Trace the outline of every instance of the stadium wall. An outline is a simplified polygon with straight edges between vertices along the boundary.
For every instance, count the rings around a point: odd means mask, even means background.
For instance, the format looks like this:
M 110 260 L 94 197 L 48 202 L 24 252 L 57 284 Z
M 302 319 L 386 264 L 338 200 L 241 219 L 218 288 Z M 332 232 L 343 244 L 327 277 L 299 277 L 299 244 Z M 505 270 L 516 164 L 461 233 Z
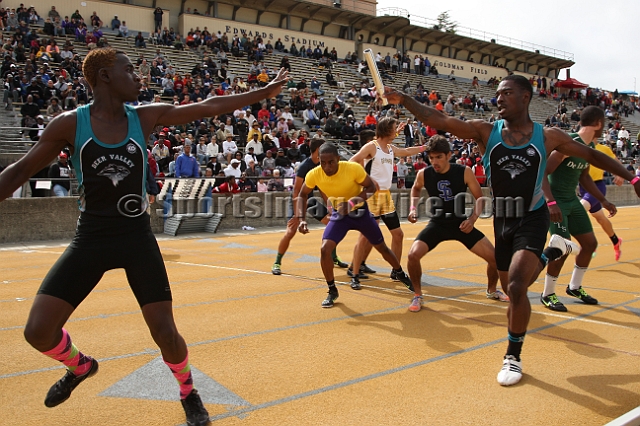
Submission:
M 10 198 L 0 203 L 0 216 L 2 225 L 0 229 L 0 244 L 56 240 L 69 240 L 74 236 L 77 219 L 79 215 L 76 197 L 51 198 Z M 249 197 L 257 197 L 258 201 L 252 204 L 262 207 L 261 216 L 252 218 L 244 202 L 236 202 L 236 211 L 240 207 L 243 211 L 235 218 L 233 213 L 234 205 L 230 197 L 217 196 L 213 199 L 214 211 L 223 211 L 219 206 L 224 206 L 225 216 L 222 220 L 218 229 L 223 230 L 240 230 L 245 224 L 258 229 L 278 226 L 282 227 L 286 224 L 285 199 L 290 197 L 290 193 L 245 193 L 238 196 L 243 200 Z M 640 199 L 636 196 L 631 184 L 621 186 L 608 186 L 606 198 L 617 206 L 640 205 Z M 400 217 L 405 219 L 408 214 L 410 191 L 406 190 L 398 191 L 399 202 L 396 203 Z M 153 231 L 158 234 L 163 233 L 163 220 L 156 209 L 161 209 L 162 205 L 154 204 L 151 214 L 151 222 Z M 267 203 L 266 196 L 273 197 Z M 488 196 L 487 187 L 483 189 Z
M 331 51 L 335 46 L 339 57 L 343 58 L 347 53 L 354 50 L 354 42 L 326 35 L 322 35 L 312 32 L 298 31 L 253 24 L 249 22 L 241 22 L 202 16 L 184 14 L 179 17 L 179 30 L 182 35 L 196 28 L 204 29 L 206 27 L 212 33 L 219 31 L 233 35 L 245 33 L 251 38 L 258 34 L 266 41 L 270 41 L 273 45 L 280 38 L 287 49 L 295 42 L 297 49 L 304 45 L 314 48 L 318 45 L 323 51 L 326 47 Z M 319 30 L 321 26 L 320 22 L 309 21 L 304 26 L 310 30 Z M 340 26 L 330 25 L 324 30 L 328 34 L 337 34 Z M 292 27 L 301 29 L 301 23 L 292 18 Z M 248 21 L 256 20 L 252 16 Z
M 464 60 L 443 57 L 438 55 L 422 52 L 415 50 L 408 50 L 407 53 L 411 59 L 411 70 L 414 70 L 413 58 L 417 55 L 427 56 L 432 65 L 436 66 L 440 75 L 448 75 L 454 70 L 454 77 L 472 80 L 475 76 L 481 81 L 488 81 L 491 77 L 502 78 L 506 77 L 509 74 L 505 68 L 491 66 L 477 63 L 480 58 L 480 54 L 474 54 L 471 56 L 477 62 L 471 62 Z M 385 46 L 369 43 L 362 43 L 363 50 L 369 48 L 376 52 L 380 52 L 383 57 L 388 53 L 392 55 L 397 51 L 401 51 L 401 46 Z M 514 73 L 530 78 L 532 74 L 516 71 Z M 469 51 L 463 51 L 457 55 L 467 55 Z M 375 34 L 375 37 L 379 37 L 382 41 L 383 36 Z

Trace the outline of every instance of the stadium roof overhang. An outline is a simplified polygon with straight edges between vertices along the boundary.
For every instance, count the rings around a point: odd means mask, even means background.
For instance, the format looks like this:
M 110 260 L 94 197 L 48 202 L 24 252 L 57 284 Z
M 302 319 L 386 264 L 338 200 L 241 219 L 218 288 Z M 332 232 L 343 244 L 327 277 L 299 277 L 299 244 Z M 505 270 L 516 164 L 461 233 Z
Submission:
M 541 68 L 561 69 L 570 67 L 575 63 L 571 60 L 554 57 L 527 50 L 472 38 L 411 24 L 409 19 L 401 16 L 374 16 L 331 6 L 333 1 L 327 1 L 326 5 L 299 0 L 218 0 L 218 3 L 230 4 L 238 8 L 248 8 L 264 12 L 269 12 L 298 17 L 303 19 L 319 21 L 326 25 L 333 24 L 353 27 L 356 31 L 361 30 L 371 31 L 391 37 L 402 37 L 425 42 L 429 45 L 435 44 L 460 50 L 467 50 L 513 61 L 535 64 Z

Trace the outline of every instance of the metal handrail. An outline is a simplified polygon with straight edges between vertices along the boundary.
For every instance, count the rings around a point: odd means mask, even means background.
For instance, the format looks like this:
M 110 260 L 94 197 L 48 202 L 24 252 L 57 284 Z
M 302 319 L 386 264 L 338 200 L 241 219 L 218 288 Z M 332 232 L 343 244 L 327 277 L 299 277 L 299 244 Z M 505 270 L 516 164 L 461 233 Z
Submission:
M 501 45 L 512 47 L 570 61 L 574 61 L 574 53 L 564 51 L 502 35 L 458 25 L 455 34 L 468 37 L 487 42 L 494 42 Z M 412 14 L 407 9 L 391 7 L 393 8 L 385 8 L 377 10 L 377 16 L 399 16 L 404 17 L 410 20 L 412 24 L 432 29 L 438 22 L 437 20 Z

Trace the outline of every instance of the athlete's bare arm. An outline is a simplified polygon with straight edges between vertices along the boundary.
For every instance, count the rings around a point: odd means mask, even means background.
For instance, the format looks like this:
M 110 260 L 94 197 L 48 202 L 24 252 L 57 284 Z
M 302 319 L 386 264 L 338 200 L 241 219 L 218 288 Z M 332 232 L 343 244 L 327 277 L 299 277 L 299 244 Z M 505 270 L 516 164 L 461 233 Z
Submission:
M 281 68 L 276 77 L 265 87 L 255 91 L 234 95 L 216 96 L 191 104 L 176 106 L 168 104 L 156 103 L 142 106 L 137 109 L 145 131 L 150 130 L 160 125 L 166 126 L 183 124 L 206 117 L 211 117 L 235 110 L 244 106 L 255 103 L 267 98 L 274 97 L 280 93 L 282 86 L 288 81 L 288 72 Z
M 375 156 L 376 146 L 373 142 L 369 142 L 363 146 L 349 161 L 357 163 L 364 167 L 364 162 L 374 157 Z
M 460 230 L 463 232 L 468 233 L 472 231 L 477 220 L 484 208 L 484 204 L 485 198 L 483 197 L 483 193 L 475 175 L 470 167 L 465 167 L 464 180 L 471 193 L 476 200 L 473 214 L 460 224 Z
M 306 184 L 303 184 L 296 198 L 296 208 L 294 218 L 296 218 L 300 221 L 298 229 L 303 235 L 309 232 L 307 225 L 306 218 L 306 209 L 308 196 L 313 190 L 313 188 L 309 188 Z
M 589 193 L 593 195 L 602 205 L 605 208 L 610 212 L 609 217 L 613 217 L 617 213 L 617 209 L 614 205 L 609 202 L 599 189 L 595 183 L 592 179 L 589 173 L 589 167 L 586 168 L 588 169 L 584 169 L 581 174 L 579 180 L 580 185 Z
M 438 129 L 446 131 L 455 135 L 460 138 L 466 139 L 470 138 L 475 140 L 478 144 L 481 153 L 484 153 L 485 148 L 493 127 L 493 125 L 482 120 L 474 120 L 464 121 L 444 114 L 433 108 L 421 104 L 410 96 L 403 94 L 388 87 L 385 87 L 385 96 L 390 103 L 403 105 L 422 122 Z
M 297 208 L 297 194 L 299 194 L 303 184 L 304 184 L 304 179 L 303 179 L 298 176 L 295 177 L 294 186 L 292 191 L 293 197 L 292 203 L 293 201 L 294 214 Z M 295 213 L 292 218 L 288 221 L 291 223 L 297 226 L 299 219 L 298 217 Z
M 553 203 L 550 205 L 548 204 L 551 222 L 557 223 L 562 222 L 563 218 L 561 209 L 558 205 L 554 203 L 555 199 L 551 190 L 548 180 L 548 175 L 554 172 L 557 168 L 567 156 L 558 151 L 553 151 L 548 158 L 544 176 L 542 180 L 542 188 L 545 199 L 547 203 Z
M 424 185 L 424 170 L 426 169 L 421 169 L 417 174 L 413 185 L 411 191 L 411 204 L 410 211 L 408 217 L 409 222 L 416 223 L 418 218 L 417 209 L 419 202 L 420 198 L 420 194 Z
M 57 157 L 62 149 L 66 147 L 73 149 L 75 139 L 76 123 L 76 111 L 72 111 L 60 115 L 54 118 L 47 126 L 44 130 L 39 140 L 27 154 L 16 162 L 8 166 L 0 175 L 0 201 L 4 200 L 32 176 L 52 163 Z
M 394 144 L 393 149 L 394 158 L 395 157 L 405 157 L 418 155 L 424 151 L 424 146 L 417 146 L 408 148 L 396 147 Z
M 627 170 L 621 163 L 601 152 L 575 141 L 567 134 L 560 129 L 550 128 L 544 128 L 545 142 L 545 147 L 549 153 L 555 149 L 568 156 L 575 156 L 585 159 L 590 164 L 630 181 L 636 176 Z M 640 198 L 640 180 L 633 186 L 636 193 Z

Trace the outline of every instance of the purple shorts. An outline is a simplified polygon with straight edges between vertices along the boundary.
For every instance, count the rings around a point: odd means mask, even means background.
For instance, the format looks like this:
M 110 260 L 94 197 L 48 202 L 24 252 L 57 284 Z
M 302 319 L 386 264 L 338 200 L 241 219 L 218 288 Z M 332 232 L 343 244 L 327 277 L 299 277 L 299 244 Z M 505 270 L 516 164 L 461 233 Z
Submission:
M 586 201 L 591 205 L 589 212 L 592 213 L 596 213 L 602 209 L 602 205 L 593 195 L 589 193 L 580 185 L 579 188 L 579 193 L 581 198 Z M 601 191 L 603 195 L 606 195 L 606 185 L 603 180 L 599 180 L 594 182 L 600 191 Z
M 384 238 L 377 222 L 368 209 L 366 202 L 364 206 L 353 211 L 348 216 L 341 216 L 334 209 L 329 222 L 324 231 L 323 240 L 332 240 L 338 245 L 344 238 L 349 230 L 356 230 L 362 233 L 368 240 L 374 246 L 384 242 Z

